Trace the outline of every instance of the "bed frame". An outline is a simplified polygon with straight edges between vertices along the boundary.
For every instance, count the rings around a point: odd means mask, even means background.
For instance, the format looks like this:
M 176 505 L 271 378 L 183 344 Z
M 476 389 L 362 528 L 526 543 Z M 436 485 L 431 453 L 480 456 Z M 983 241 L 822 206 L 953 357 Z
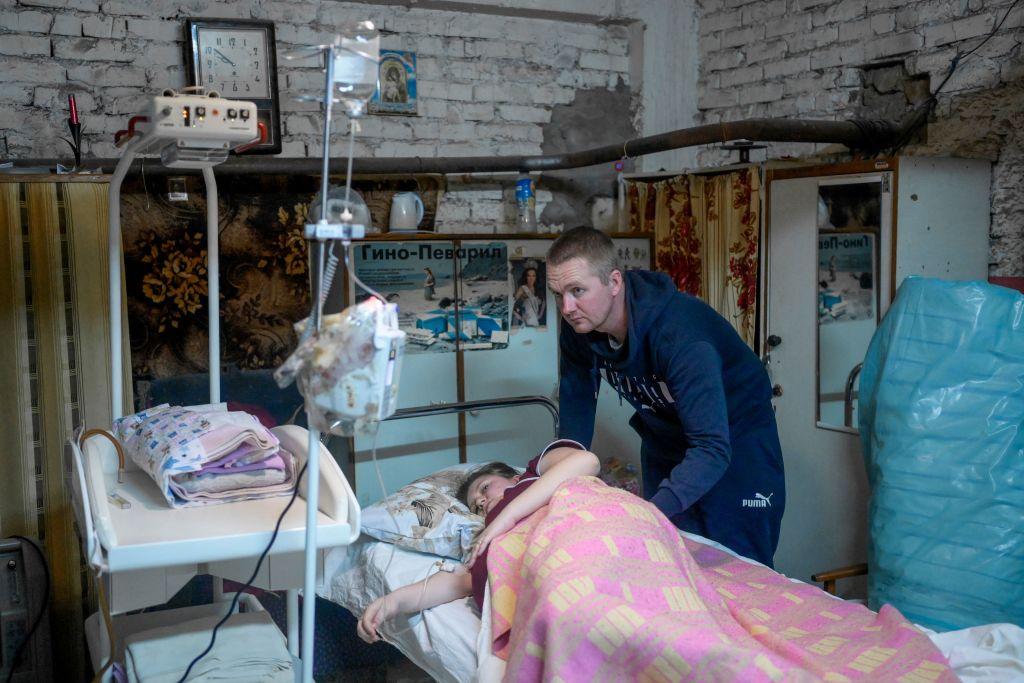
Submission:
M 388 421 L 428 416 L 468 412 L 472 414 L 478 411 L 526 405 L 541 405 L 548 410 L 552 417 L 554 434 L 557 439 L 559 424 L 558 406 L 552 400 L 546 397 L 537 395 L 454 402 L 447 403 L 443 402 L 436 405 L 421 406 L 397 410 L 394 414 L 385 420 Z

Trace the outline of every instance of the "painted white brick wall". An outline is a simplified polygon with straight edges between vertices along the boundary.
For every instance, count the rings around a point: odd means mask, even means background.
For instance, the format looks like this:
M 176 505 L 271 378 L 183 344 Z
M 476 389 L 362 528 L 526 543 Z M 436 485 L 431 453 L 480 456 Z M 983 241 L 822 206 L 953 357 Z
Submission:
M 540 154 L 544 125 L 550 121 L 553 106 L 571 103 L 578 89 L 612 87 L 629 81 L 629 35 L 624 26 L 334 1 L 218 0 L 0 0 L 0 157 L 23 158 L 64 156 L 68 150 L 58 137 L 66 134 L 66 95 L 75 93 L 83 123 L 86 157 L 117 157 L 112 138 L 147 96 L 167 87 L 182 88 L 187 84 L 183 56 L 184 19 L 189 16 L 262 18 L 275 21 L 279 55 L 293 47 L 329 41 L 336 27 L 347 20 L 371 18 L 383 32 L 381 47 L 416 51 L 418 61 L 419 115 L 415 117 L 366 117 L 356 153 L 368 156 L 436 156 Z M 319 105 L 295 101 L 299 94 L 319 94 L 323 78 L 316 61 L 290 62 L 279 57 L 278 69 L 283 127 L 283 156 L 319 156 L 321 147 Z M 439 211 L 443 229 L 468 231 L 493 228 L 501 217 L 511 218 L 508 195 L 498 185 L 492 192 L 471 199 L 451 197 L 452 206 Z M 341 155 L 346 148 L 340 136 L 331 149 Z
M 1012 0 L 899 0 L 699 0 L 699 118 L 703 123 L 761 117 L 844 118 L 857 116 L 863 108 L 861 67 L 903 59 L 908 74 L 929 74 L 933 90 L 944 77 L 953 56 L 976 46 L 1010 8 Z M 1024 167 L 1021 163 L 1024 130 L 1010 122 L 1024 109 L 1024 92 L 1021 44 L 1024 40 L 1024 5 L 1014 9 L 998 33 L 958 68 L 942 92 L 927 146 L 909 147 L 905 153 L 947 154 L 990 158 L 993 165 L 992 275 L 1024 276 Z M 771 145 L 771 156 L 808 156 L 821 152 L 824 145 Z M 709 147 L 697 155 L 701 166 L 735 161 L 735 157 Z

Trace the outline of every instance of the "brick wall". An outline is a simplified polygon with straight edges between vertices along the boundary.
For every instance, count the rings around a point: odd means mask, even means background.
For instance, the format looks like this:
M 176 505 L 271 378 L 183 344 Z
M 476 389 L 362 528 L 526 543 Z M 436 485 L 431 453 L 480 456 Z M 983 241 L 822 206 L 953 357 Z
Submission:
M 1011 6 L 1010 0 L 929 0 L 896 2 L 877 0 L 701 0 L 699 24 L 701 61 L 698 106 L 703 122 L 759 117 L 840 118 L 852 117 L 889 118 L 903 114 L 919 97 L 923 87 L 935 87 L 944 77 L 953 56 L 976 46 Z M 992 276 L 1024 276 L 1024 119 L 1024 63 L 1021 52 L 1024 6 L 1017 6 L 995 36 L 959 66 L 943 90 L 934 120 L 929 127 L 927 144 L 912 144 L 905 152 L 980 157 L 993 160 Z M 769 153 L 774 157 L 790 154 L 799 156 L 830 151 L 821 146 L 772 145 Z M 715 149 L 700 152 L 701 164 L 717 164 L 725 157 Z
M 490 14 L 404 8 L 400 6 L 319 1 L 223 0 L 0 0 L 0 157 L 20 158 L 66 156 L 68 149 L 57 137 L 66 133 L 66 94 L 75 93 L 83 123 L 86 157 L 117 157 L 111 138 L 139 108 L 145 96 L 166 87 L 186 86 L 182 44 L 185 17 L 248 17 L 274 20 L 279 50 L 329 41 L 334 27 L 347 20 L 369 18 L 385 32 L 381 47 L 416 51 L 419 98 L 419 117 L 365 117 L 355 153 L 361 156 L 434 156 L 538 154 L 553 107 L 573 102 L 578 89 L 610 88 L 629 81 L 629 34 L 625 26 Z M 278 61 L 283 127 L 283 157 L 320 156 L 320 105 L 294 101 L 298 94 L 319 94 L 324 78 L 315 64 Z M 450 230 L 470 230 L 509 219 L 508 192 L 501 182 L 465 193 L 454 193 L 438 212 L 441 224 Z M 339 134 L 331 151 L 341 156 L 346 144 Z

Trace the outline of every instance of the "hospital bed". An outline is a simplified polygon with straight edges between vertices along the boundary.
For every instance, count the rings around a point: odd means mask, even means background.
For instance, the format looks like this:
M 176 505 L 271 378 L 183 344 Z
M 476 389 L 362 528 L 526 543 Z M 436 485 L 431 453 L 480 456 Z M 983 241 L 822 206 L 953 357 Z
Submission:
M 482 616 L 471 597 L 441 605 L 408 618 L 399 618 L 384 625 L 381 630 L 384 639 L 395 646 L 414 663 L 442 683 L 484 682 L 501 680 L 505 662 L 490 653 L 491 642 L 489 610 L 489 599 L 487 595 Z M 414 551 L 376 540 L 364 533 L 354 545 L 332 549 L 325 555 L 323 579 L 318 588 L 320 596 L 345 608 L 358 617 L 373 600 L 398 588 L 421 580 L 444 565 L 453 565 L 454 559 Z M 1024 680 L 1024 629 L 1008 624 L 993 624 L 943 633 L 922 629 L 948 660 L 959 678 L 970 683 Z M 454 412 L 472 409 L 501 407 L 502 400 L 412 409 L 396 418 L 429 415 L 435 411 Z M 681 531 L 686 538 L 714 548 L 751 564 L 758 564 L 709 539 Z M 513 399 L 515 405 L 532 402 L 527 398 Z M 557 430 L 557 411 L 549 407 Z
M 505 662 L 490 654 L 489 618 L 482 618 L 471 597 L 439 606 L 407 619 L 397 619 L 381 628 L 385 640 L 394 645 L 415 664 L 442 683 L 488 682 L 501 680 Z M 321 596 L 347 609 L 357 616 L 376 598 L 399 587 L 421 580 L 445 558 L 406 550 L 364 536 L 349 548 L 337 548 L 329 552 L 325 560 L 325 579 L 319 592 Z M 942 633 L 926 632 L 964 682 L 972 683 L 1024 681 L 1024 629 L 1008 624 L 996 624 Z M 711 540 L 681 531 L 691 540 L 708 545 L 737 557 L 735 553 Z

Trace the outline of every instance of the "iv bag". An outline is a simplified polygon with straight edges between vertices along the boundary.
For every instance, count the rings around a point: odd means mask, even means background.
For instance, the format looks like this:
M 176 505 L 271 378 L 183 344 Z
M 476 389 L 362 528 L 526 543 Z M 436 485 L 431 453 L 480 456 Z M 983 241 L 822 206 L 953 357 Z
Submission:
M 342 103 L 350 117 L 359 117 L 364 113 L 367 101 L 372 97 L 378 86 L 379 32 L 370 20 L 344 25 L 334 41 L 334 50 L 332 95 L 335 101 Z
M 305 400 L 310 426 L 316 430 L 345 436 L 374 433 L 380 421 L 393 414 L 397 406 L 398 382 L 406 334 L 398 328 L 397 307 L 393 304 L 383 304 L 379 299 L 370 298 L 337 314 L 323 316 L 321 329 L 309 335 L 275 373 L 275 379 L 282 388 L 295 381 Z M 305 319 L 295 325 L 301 335 L 309 321 Z

